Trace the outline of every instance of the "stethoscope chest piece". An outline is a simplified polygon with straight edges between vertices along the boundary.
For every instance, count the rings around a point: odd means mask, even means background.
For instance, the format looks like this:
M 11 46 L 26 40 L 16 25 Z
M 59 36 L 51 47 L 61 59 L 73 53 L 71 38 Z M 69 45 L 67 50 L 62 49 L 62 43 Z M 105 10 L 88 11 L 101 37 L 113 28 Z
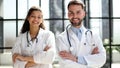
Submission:
M 70 51 L 73 51 L 73 47 L 70 47 Z

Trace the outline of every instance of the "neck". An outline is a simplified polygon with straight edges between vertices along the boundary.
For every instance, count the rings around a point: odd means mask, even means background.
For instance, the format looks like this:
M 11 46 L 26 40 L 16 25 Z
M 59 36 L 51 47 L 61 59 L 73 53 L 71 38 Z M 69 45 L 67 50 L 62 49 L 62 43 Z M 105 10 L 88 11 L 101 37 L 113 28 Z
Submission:
M 31 38 L 35 38 L 37 35 L 39 31 L 39 28 L 34 28 L 30 29 L 30 32 Z
M 72 27 L 78 28 L 82 27 L 82 25 L 78 25 L 80 26 L 74 26 Z

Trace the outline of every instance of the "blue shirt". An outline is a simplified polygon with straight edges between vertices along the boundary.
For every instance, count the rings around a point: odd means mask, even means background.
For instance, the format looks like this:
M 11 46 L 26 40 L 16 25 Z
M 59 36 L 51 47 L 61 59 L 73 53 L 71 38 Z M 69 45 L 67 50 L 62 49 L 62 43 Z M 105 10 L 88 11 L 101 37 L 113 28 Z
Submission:
M 71 30 L 75 33 L 79 40 L 80 42 L 81 40 L 83 29 L 82 27 L 78 28 L 76 28 L 72 26 L 71 25 Z
M 83 24 L 80 28 L 76 28 L 72 26 L 71 25 L 71 30 L 75 33 L 79 40 L 80 42 L 81 40 L 81 39 L 83 31 Z M 87 63 L 83 56 L 78 55 L 80 56 L 76 57 L 78 58 L 78 63 L 81 64 L 85 64 L 86 66 Z

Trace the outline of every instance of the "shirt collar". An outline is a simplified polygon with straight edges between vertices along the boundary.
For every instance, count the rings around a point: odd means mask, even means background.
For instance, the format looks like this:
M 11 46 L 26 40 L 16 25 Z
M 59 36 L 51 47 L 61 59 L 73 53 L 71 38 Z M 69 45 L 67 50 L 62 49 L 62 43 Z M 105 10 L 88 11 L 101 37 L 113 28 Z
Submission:
M 79 30 L 82 34 L 83 30 L 83 24 L 80 28 L 76 28 L 73 26 L 71 26 L 71 30 L 75 33 L 79 32 L 77 31 Z

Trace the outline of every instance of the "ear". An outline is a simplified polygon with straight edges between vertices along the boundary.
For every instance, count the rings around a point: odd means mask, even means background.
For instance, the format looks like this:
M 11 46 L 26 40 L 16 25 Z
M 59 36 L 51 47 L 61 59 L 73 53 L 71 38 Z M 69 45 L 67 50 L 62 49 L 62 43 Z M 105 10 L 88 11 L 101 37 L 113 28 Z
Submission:
M 27 19 L 29 22 L 29 17 Z
M 83 11 L 83 15 L 85 18 L 86 13 L 87 12 Z
M 43 23 L 45 21 L 42 19 L 41 23 Z
M 71 17 L 68 12 L 67 14 L 67 16 L 70 20 Z

